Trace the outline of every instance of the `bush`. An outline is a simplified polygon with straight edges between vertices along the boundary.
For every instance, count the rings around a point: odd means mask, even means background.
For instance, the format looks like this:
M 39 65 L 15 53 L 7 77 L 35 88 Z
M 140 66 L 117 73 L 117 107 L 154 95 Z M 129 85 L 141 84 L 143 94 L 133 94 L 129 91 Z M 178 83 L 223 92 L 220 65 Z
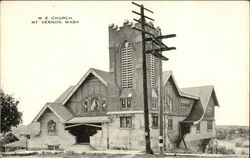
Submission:
M 220 140 L 226 139 L 227 137 L 227 132 L 222 130 L 217 130 L 216 133 L 216 138 Z
M 218 149 L 218 153 L 221 154 L 235 154 L 235 151 L 232 149 L 227 148 L 223 147 L 219 147 Z

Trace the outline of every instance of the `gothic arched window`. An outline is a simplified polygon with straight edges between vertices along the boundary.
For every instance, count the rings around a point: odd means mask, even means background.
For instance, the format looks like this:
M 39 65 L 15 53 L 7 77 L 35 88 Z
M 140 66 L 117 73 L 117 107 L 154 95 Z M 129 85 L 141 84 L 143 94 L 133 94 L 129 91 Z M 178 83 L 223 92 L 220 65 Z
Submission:
M 121 49 L 121 61 L 122 77 L 122 88 L 131 88 L 132 86 L 132 78 L 133 74 L 132 69 L 132 47 L 131 43 L 130 43 L 127 41 L 125 41 L 122 46 Z
M 56 126 L 56 122 L 55 122 L 52 120 L 50 120 L 47 124 L 48 133 L 49 133 L 53 134 L 57 132 Z
M 99 99 L 95 97 L 94 96 L 91 100 L 91 108 L 90 106 L 91 110 L 91 111 L 96 110 L 100 109 L 99 108 L 99 103 L 100 105 L 99 100 Z
M 88 99 L 86 99 L 83 104 L 83 111 L 86 112 L 88 111 L 88 106 L 89 102 Z

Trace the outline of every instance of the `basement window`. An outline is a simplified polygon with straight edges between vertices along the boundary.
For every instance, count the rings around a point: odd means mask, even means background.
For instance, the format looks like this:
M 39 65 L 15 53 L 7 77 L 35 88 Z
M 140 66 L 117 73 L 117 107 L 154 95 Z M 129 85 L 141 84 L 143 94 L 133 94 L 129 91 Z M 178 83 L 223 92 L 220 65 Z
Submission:
M 48 150 L 59 150 L 59 145 L 48 145 Z
M 120 127 L 123 128 L 131 128 L 132 126 L 132 116 L 122 116 L 124 117 L 120 117 Z

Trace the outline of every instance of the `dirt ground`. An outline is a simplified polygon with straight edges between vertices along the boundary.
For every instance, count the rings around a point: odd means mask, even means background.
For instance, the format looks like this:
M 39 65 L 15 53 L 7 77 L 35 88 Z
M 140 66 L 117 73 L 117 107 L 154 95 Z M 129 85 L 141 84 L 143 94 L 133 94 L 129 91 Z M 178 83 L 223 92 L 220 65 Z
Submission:
M 249 156 L 247 155 L 213 155 L 178 155 L 174 156 L 173 154 L 169 155 L 160 156 L 156 154 L 155 155 L 139 154 L 109 154 L 101 153 L 103 154 L 97 153 L 93 153 L 71 154 L 60 153 L 56 154 L 48 153 L 44 153 L 46 154 L 40 154 L 27 156 L 3 156 L 3 158 L 229 158 L 246 158 Z

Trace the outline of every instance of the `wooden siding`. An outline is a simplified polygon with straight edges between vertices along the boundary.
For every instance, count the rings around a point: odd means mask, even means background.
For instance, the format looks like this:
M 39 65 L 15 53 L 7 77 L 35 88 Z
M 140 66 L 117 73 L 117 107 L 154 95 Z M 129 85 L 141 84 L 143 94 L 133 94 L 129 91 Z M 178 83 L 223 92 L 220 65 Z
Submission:
M 171 77 L 165 86 L 164 89 L 164 97 L 165 99 L 168 95 L 171 98 L 172 102 L 172 112 L 169 112 L 169 109 L 166 108 L 166 112 L 167 112 L 173 115 L 186 116 L 188 116 L 191 110 L 194 103 L 194 100 L 192 99 L 182 97 L 179 95 L 177 90 L 175 86 L 173 80 L 172 82 L 172 78 Z M 186 102 L 189 102 L 189 107 L 184 107 L 180 104 L 182 104 L 182 100 Z
M 192 141 L 201 139 L 214 138 L 215 136 L 215 123 L 216 122 L 212 121 L 213 125 L 212 124 L 213 128 L 211 131 L 208 131 L 207 128 L 207 122 L 206 120 L 202 120 L 200 123 L 200 132 L 197 132 L 196 127 L 196 123 L 194 126 L 194 124 L 192 125 L 190 130 L 191 130 L 189 134 L 186 135 L 185 140 L 186 141 Z
M 101 108 L 101 99 L 106 98 L 104 99 L 108 99 L 107 96 L 107 87 L 102 83 L 96 77 L 91 74 L 90 75 L 77 90 L 67 102 L 65 106 L 76 116 L 90 116 L 103 115 L 107 112 L 106 111 Z M 93 98 L 97 98 L 99 101 L 99 108 L 100 109 L 91 111 L 90 109 L 91 99 Z M 88 111 L 84 111 L 84 102 L 87 101 L 88 101 Z
M 214 108 L 215 104 L 213 94 L 210 98 L 209 102 L 207 106 L 206 113 L 205 111 L 204 119 L 214 119 Z

